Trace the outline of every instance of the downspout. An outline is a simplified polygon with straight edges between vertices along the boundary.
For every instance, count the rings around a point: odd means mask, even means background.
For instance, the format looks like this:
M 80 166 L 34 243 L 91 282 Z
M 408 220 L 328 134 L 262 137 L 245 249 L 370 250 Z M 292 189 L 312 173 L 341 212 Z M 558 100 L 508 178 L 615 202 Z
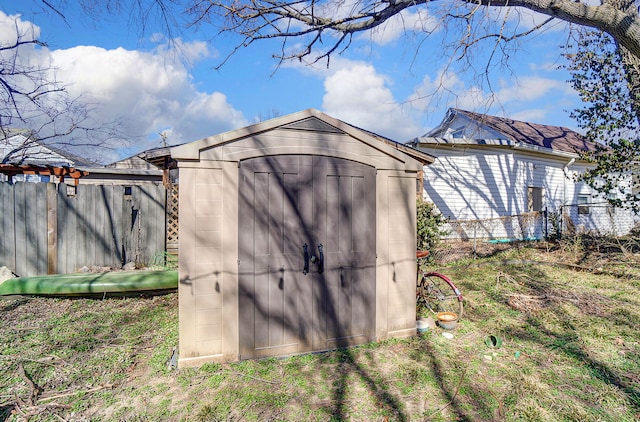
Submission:
M 563 190 L 563 205 L 567 205 L 567 181 L 569 177 L 567 173 L 568 167 L 569 167 L 575 162 L 575 158 L 571 158 L 571 159 L 563 168 L 564 177 Z
M 571 158 L 570 160 L 563 168 L 564 177 L 563 182 L 563 203 L 561 207 L 561 213 L 560 217 L 562 222 L 561 228 L 562 226 L 562 231 L 564 232 L 566 228 L 564 226 L 564 208 L 567 204 L 567 181 L 569 177 L 567 173 L 568 168 L 575 162 L 575 158 Z

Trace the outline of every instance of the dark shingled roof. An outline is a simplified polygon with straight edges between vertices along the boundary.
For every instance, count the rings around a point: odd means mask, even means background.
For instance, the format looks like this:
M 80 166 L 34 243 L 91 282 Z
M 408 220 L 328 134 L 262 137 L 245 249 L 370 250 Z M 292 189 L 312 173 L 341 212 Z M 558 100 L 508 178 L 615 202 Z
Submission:
M 580 134 L 565 127 L 554 126 L 525 122 L 511 119 L 492 116 L 482 114 L 458 109 L 451 109 L 456 113 L 466 116 L 471 119 L 494 130 L 503 134 L 512 141 L 524 143 L 553 150 L 573 153 L 595 151 L 596 149 L 596 144 L 587 140 Z

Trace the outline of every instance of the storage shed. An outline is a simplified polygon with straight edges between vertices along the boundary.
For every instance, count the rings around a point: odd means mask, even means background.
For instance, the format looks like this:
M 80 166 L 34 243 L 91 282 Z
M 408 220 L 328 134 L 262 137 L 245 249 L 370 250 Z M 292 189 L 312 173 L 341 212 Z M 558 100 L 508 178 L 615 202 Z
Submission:
M 172 148 L 171 155 L 178 162 L 180 191 L 179 251 L 179 367 L 196 366 L 208 361 L 229 361 L 319 351 L 415 334 L 416 214 L 416 186 L 424 164 L 432 162 L 433 157 L 345 123 L 314 109 L 310 109 Z

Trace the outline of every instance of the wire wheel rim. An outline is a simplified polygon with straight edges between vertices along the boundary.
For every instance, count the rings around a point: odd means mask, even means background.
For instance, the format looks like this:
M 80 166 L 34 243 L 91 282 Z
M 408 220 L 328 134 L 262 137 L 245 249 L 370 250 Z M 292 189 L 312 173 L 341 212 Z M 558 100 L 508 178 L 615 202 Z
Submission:
M 426 274 L 422 274 L 418 280 L 417 291 L 418 304 L 422 304 L 431 314 L 435 315 L 439 312 L 453 312 L 457 314 L 458 318 L 461 318 L 463 314 L 463 305 L 456 288 L 445 276 L 437 273 L 430 273 Z

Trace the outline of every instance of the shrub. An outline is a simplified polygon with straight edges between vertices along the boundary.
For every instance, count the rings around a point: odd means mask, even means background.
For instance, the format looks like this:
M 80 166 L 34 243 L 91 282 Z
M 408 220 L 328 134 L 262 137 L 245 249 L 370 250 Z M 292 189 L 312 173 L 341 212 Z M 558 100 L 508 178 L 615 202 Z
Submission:
M 417 203 L 417 250 L 428 250 L 432 251 L 440 241 L 440 237 L 446 234 L 442 227 L 446 220 L 439 211 L 438 211 L 433 203 L 424 201 L 419 199 Z

